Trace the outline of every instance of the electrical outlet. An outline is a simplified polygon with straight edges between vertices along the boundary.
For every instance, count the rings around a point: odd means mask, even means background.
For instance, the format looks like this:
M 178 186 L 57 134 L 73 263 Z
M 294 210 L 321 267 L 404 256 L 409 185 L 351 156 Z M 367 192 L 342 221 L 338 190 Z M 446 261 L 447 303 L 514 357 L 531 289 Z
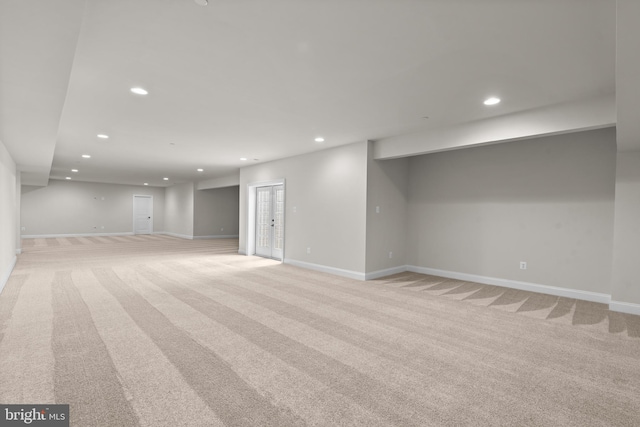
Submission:
M 380 206 L 376 206 L 375 211 L 377 212 L 375 213 L 380 213 Z
M 224 230 L 223 226 L 220 230 L 222 233 Z
M 310 254 L 311 253 L 311 249 L 309 246 L 307 249 L 307 254 Z
M 297 208 L 295 205 L 292 209 L 293 213 L 296 213 L 297 212 Z
M 105 228 L 104 224 L 102 227 L 101 225 L 101 229 L 104 230 Z
M 393 254 L 390 250 L 388 255 L 390 259 L 393 258 Z
M 527 269 L 527 262 L 521 261 L 520 264 L 520 269 L 525 270 Z

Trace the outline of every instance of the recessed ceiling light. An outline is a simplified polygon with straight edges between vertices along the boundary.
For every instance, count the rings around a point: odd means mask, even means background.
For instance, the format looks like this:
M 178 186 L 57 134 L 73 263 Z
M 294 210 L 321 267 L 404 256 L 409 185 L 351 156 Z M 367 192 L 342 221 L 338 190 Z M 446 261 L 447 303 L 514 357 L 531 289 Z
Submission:
M 170 179 L 168 177 L 164 177 L 163 180 L 167 181 Z
M 71 177 L 66 177 L 66 180 L 71 180 Z
M 104 134 L 98 134 L 97 137 L 103 139 L 108 139 L 109 137 L 108 135 Z
M 140 95 L 147 95 L 148 93 L 148 91 L 140 87 L 134 87 L 130 89 L 131 92 Z
M 499 104 L 501 100 L 499 98 L 495 97 L 490 97 L 484 101 L 484 105 L 489 105 L 487 106 Z
M 194 0 L 195 3 L 201 6 L 205 6 L 208 5 L 208 0 Z
M 325 141 L 323 137 L 316 137 L 315 140 L 315 142 L 323 142 Z
M 143 185 L 148 186 L 149 184 L 145 182 Z
M 244 157 L 241 157 L 240 159 L 241 161 L 245 161 L 248 159 Z
M 203 169 L 202 168 L 198 168 L 197 171 L 198 172 L 203 172 Z
M 87 154 L 83 154 L 82 157 L 87 159 L 92 157 L 90 156 L 92 155 Z
M 78 169 L 72 169 L 71 172 L 76 173 L 78 172 Z

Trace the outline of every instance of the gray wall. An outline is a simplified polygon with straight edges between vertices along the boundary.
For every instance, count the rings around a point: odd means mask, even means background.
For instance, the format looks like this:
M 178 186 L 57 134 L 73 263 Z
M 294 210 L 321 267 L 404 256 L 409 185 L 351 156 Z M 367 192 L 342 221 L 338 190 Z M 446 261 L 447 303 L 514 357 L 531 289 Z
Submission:
M 16 200 L 16 167 L 15 163 L 3 144 L 0 141 L 0 289 L 4 286 L 5 281 L 10 273 L 16 254 L 17 211 Z
M 640 281 L 637 268 L 640 255 L 640 152 L 619 152 L 617 158 L 617 174 L 615 196 L 615 224 L 613 261 L 614 271 L 612 281 L 612 300 L 636 304 L 640 304 Z
M 89 234 L 96 233 L 133 233 L 133 195 L 152 195 L 154 200 L 153 211 L 153 231 L 164 231 L 164 188 L 154 187 L 95 183 L 75 181 L 50 180 L 49 185 L 45 187 L 22 186 L 22 201 L 21 224 L 25 229 L 22 234 L 27 235 Z
M 615 129 L 597 130 L 420 156 L 410 159 L 409 211 L 408 218 L 408 263 L 417 266 L 609 294 L 612 263 L 614 200 L 616 161 Z M 528 270 L 519 270 L 519 261 L 528 261 Z
M 133 195 L 152 195 L 154 200 L 153 211 L 153 232 L 166 232 L 190 238 L 194 236 L 194 226 L 198 227 L 196 235 L 238 235 L 238 187 L 221 189 L 194 191 L 194 183 L 180 184 L 165 188 L 157 187 L 94 183 L 74 181 L 51 180 L 47 187 L 22 186 L 22 226 L 26 228 L 22 235 L 53 235 L 107 233 L 129 233 L 133 231 Z M 225 228 L 225 232 L 220 232 L 220 228 Z
M 165 232 L 192 239 L 194 230 L 194 195 L 195 187 L 193 183 L 185 183 L 171 186 L 166 188 L 165 195 Z
M 237 236 L 239 232 L 239 186 L 231 186 L 231 187 L 201 190 L 195 190 L 194 209 L 194 236 Z
M 409 168 L 409 158 L 390 160 L 373 160 L 373 151 L 370 146 L 368 155 L 367 182 L 366 272 L 370 273 L 395 267 L 407 265 L 406 252 L 406 235 L 408 196 Z M 391 251 L 392 257 L 388 256 Z
M 286 179 L 285 200 L 286 208 L 285 231 L 285 258 L 330 267 L 361 273 L 365 272 L 366 234 L 366 216 L 367 142 L 360 142 L 299 156 L 243 168 L 240 172 L 240 252 L 246 251 L 247 235 L 248 184 L 279 179 Z M 309 246 L 312 253 L 306 253 Z

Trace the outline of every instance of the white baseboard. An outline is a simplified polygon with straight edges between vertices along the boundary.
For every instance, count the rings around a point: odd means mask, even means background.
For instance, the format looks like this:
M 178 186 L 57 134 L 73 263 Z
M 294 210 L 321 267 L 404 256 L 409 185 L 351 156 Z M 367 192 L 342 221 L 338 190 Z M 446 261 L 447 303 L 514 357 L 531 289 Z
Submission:
M 247 255 L 246 250 L 240 249 L 238 250 L 238 254 L 243 255 Z
M 22 249 L 16 249 L 16 255 L 18 255 L 22 254 Z
M 407 265 L 402 265 L 404 266 L 399 266 L 381 270 L 370 272 L 365 274 L 365 280 L 371 280 L 400 273 L 407 271 Z
M 195 236 L 189 235 L 180 234 L 176 233 L 168 232 L 164 231 L 166 232 L 158 232 L 153 234 L 159 234 L 166 235 L 170 236 L 184 239 L 193 240 Z
M 239 235 L 209 235 L 205 236 L 193 236 L 193 239 L 222 239 L 239 238 Z
M 629 303 L 616 301 L 611 301 L 609 304 L 609 310 L 628 314 L 639 315 L 640 317 L 640 304 Z
M 308 269 L 327 273 L 358 280 L 365 280 L 365 274 L 358 272 L 317 264 L 285 258 L 284 263 L 299 267 Z
M 591 292 L 551 286 L 510 280 L 449 271 L 415 266 L 407 266 L 407 271 L 437 276 L 492 285 L 528 291 L 558 296 L 595 302 L 609 304 L 611 296 L 607 294 Z
M 17 256 L 14 256 L 7 269 L 2 275 L 0 278 L 0 293 L 1 293 L 9 279 L 10 276 L 14 268 L 17 261 Z
M 56 238 L 79 237 L 98 237 L 121 236 L 125 236 L 134 235 L 134 232 L 121 232 L 117 233 L 91 233 L 69 234 L 54 234 L 32 235 L 22 235 L 21 238 Z

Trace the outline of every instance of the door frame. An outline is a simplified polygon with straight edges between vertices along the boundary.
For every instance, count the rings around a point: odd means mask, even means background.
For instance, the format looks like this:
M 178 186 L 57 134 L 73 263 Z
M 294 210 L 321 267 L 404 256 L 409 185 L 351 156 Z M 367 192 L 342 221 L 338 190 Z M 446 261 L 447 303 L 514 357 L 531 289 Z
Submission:
M 132 203 L 132 214 L 133 218 L 132 229 L 133 234 L 136 235 L 136 197 L 142 197 L 151 199 L 150 211 L 151 211 L 150 234 L 153 234 L 153 221 L 154 223 L 153 208 L 154 205 L 153 200 L 153 195 L 133 194 Z
M 283 238 L 286 243 L 286 208 L 287 200 L 285 178 L 268 181 L 264 181 L 249 183 L 247 185 L 247 224 L 246 247 L 246 255 L 251 256 L 256 254 L 256 238 L 255 234 L 256 230 L 255 226 L 256 216 L 256 189 L 259 187 L 282 185 L 285 191 L 285 211 L 283 219 L 285 226 L 283 232 Z M 283 254 L 281 262 L 284 262 L 286 248 L 286 244 L 283 244 Z

